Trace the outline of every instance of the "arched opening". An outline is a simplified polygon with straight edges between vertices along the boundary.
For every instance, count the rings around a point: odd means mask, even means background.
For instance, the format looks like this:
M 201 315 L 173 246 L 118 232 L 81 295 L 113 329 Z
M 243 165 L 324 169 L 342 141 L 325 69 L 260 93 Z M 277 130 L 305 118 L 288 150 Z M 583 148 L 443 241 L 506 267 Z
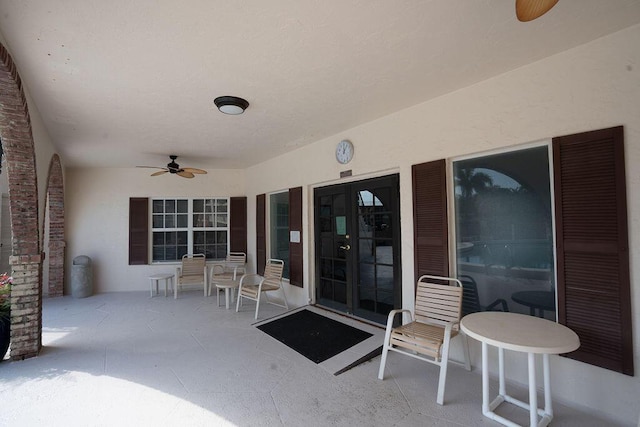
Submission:
M 6 160 L 12 237 L 12 254 L 10 262 L 14 279 L 11 296 L 11 359 L 23 359 L 36 356 L 41 348 L 42 336 L 42 311 L 41 276 L 42 258 L 40 248 L 38 220 L 38 200 L 34 145 L 33 136 L 27 104 L 21 81 L 11 57 L 5 47 L 0 43 L 0 135 Z

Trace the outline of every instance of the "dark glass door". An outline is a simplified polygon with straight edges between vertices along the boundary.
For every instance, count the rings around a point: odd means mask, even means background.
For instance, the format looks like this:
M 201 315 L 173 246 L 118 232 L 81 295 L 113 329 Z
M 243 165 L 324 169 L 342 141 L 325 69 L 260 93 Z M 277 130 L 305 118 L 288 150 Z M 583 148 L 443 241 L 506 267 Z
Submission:
M 388 311 L 401 306 L 399 197 L 398 174 L 384 177 L 315 189 L 314 197 L 315 215 L 316 267 L 316 302 L 321 305 L 381 323 L 385 323 Z

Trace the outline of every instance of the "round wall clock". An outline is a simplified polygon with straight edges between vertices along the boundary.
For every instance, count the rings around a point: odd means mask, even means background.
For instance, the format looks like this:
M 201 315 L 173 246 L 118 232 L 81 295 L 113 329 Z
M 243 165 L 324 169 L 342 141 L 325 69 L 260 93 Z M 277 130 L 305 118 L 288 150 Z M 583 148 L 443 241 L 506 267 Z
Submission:
M 342 164 L 346 164 L 352 160 L 354 152 L 354 147 L 352 143 L 348 140 L 342 140 L 337 144 L 336 149 L 336 158 L 338 162 Z

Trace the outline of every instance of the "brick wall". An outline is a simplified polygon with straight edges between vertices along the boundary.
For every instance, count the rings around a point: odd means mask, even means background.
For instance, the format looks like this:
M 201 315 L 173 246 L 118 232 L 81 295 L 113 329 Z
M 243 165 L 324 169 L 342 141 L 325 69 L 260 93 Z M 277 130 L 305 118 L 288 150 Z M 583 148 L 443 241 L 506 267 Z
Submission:
M 47 260 L 49 266 L 48 285 L 48 297 L 55 297 L 63 295 L 65 253 L 64 204 L 64 194 L 62 170 L 59 156 L 54 154 L 50 163 L 47 188 L 49 227 L 49 242 L 48 246 L 49 250 Z
M 7 163 L 7 167 L 12 235 L 12 256 L 10 260 L 14 280 L 11 296 L 11 359 L 21 359 L 36 356 L 41 346 L 42 324 L 41 287 L 42 258 L 40 250 L 38 219 L 38 200 L 34 145 L 29 113 L 21 81 L 11 57 L 4 46 L 0 44 L 0 134 Z

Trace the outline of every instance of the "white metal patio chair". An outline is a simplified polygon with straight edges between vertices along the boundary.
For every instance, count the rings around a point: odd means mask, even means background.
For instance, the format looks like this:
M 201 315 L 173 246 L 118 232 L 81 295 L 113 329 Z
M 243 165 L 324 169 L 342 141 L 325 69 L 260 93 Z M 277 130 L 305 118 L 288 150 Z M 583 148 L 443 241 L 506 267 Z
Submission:
M 384 341 L 381 361 L 378 378 L 383 379 L 388 351 L 393 351 L 425 361 L 440 366 L 439 382 L 436 400 L 438 404 L 443 405 L 448 361 L 450 340 L 459 333 L 459 323 L 461 318 L 463 289 L 459 279 L 425 275 L 419 278 L 417 285 L 415 306 L 414 311 L 415 315 L 411 317 L 411 311 L 404 309 L 393 310 L 389 313 Z M 460 334 L 462 338 L 466 369 L 471 370 L 467 340 L 465 334 Z M 392 327 L 397 313 L 402 313 L 411 321 L 398 327 Z
M 186 286 L 197 285 L 201 285 L 202 283 L 204 296 L 206 297 L 208 292 L 206 258 L 204 254 L 196 254 L 192 255 L 184 255 L 182 258 L 182 265 L 176 268 L 176 283 L 174 289 L 174 298 L 177 299 L 178 295 L 178 290 Z
M 255 274 L 246 274 L 241 277 L 239 284 L 238 296 L 236 304 L 236 312 L 238 312 L 244 298 L 256 301 L 255 320 L 258 316 L 261 294 L 265 293 L 266 302 L 288 309 L 288 305 L 283 287 L 282 278 L 284 265 L 284 261 L 277 259 L 268 259 L 266 263 L 263 275 Z M 267 292 L 277 291 L 281 291 L 283 304 L 276 303 L 269 299 Z

